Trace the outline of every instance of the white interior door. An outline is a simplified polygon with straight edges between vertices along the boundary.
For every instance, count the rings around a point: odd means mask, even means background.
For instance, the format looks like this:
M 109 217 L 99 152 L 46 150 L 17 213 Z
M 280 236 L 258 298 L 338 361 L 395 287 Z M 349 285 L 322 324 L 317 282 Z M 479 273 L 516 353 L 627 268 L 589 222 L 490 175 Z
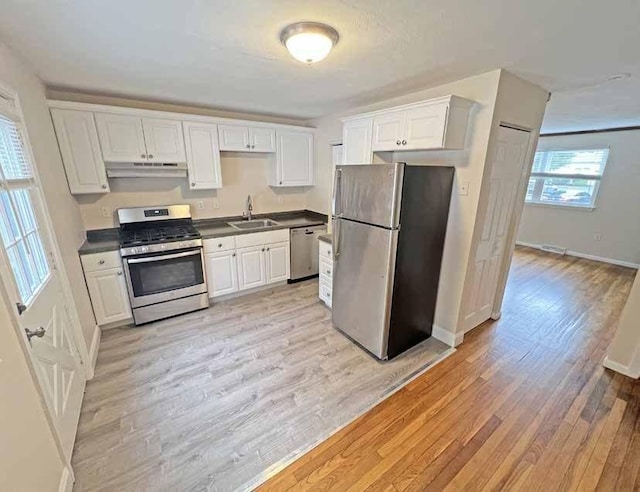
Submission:
M 25 132 L 20 122 L 0 116 L 0 277 L 10 299 L 17 309 L 18 328 L 27 347 L 49 410 L 66 457 L 70 461 L 85 385 L 85 377 L 74 337 L 77 328 L 73 324 L 77 316 L 71 311 L 75 308 L 65 294 L 64 282 L 55 264 L 57 248 L 48 225 L 47 213 L 34 171 Z M 28 340 L 26 329 L 38 334 Z
M 491 169 L 488 203 L 484 217 L 481 237 L 476 249 L 473 253 L 473 270 L 465 316 L 465 329 L 469 329 L 489 319 L 493 308 L 500 268 L 505 253 L 510 245 L 506 244 L 513 215 L 514 206 L 522 176 L 530 134 L 529 132 L 500 126 L 498 136 L 498 141 L 490 163 Z

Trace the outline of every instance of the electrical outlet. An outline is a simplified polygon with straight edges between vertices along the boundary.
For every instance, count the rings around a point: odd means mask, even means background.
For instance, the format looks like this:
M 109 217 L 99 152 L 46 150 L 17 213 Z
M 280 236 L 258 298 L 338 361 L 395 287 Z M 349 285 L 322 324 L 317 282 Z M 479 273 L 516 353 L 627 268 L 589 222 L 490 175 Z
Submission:
M 200 210 L 204 210 L 205 206 L 204 200 L 198 200 L 197 203 L 197 209 Z
M 602 234 L 598 233 L 595 233 L 593 236 L 594 241 L 601 241 L 602 237 Z
M 459 183 L 459 195 L 466 196 L 469 194 L 470 181 L 464 181 Z
M 284 200 L 282 196 L 277 196 L 277 203 L 279 204 L 283 204 Z
M 220 209 L 220 204 L 218 199 L 213 197 L 212 202 L 213 209 Z
M 105 218 L 109 218 L 111 217 L 111 213 L 110 208 L 106 206 L 102 206 L 101 209 L 101 216 Z

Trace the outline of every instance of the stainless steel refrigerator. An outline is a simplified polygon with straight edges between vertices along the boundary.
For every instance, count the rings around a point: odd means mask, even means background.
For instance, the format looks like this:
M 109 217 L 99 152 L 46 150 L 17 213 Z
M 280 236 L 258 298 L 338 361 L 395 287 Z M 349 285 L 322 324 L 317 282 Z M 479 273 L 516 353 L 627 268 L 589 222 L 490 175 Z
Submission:
M 403 163 L 386 165 L 336 166 L 333 202 L 333 245 L 334 257 L 332 319 L 338 329 L 380 359 L 392 358 L 424 340 L 431 335 L 455 168 L 443 166 L 409 166 Z

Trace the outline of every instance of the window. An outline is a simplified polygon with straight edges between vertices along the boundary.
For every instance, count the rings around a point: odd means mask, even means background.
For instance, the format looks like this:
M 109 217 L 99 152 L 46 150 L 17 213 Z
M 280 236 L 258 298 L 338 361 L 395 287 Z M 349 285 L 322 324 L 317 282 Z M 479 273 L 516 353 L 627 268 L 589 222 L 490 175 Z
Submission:
M 526 203 L 532 203 L 575 207 L 590 208 L 594 206 L 600 183 L 608 157 L 609 149 L 583 149 L 579 150 L 541 150 L 536 152 L 526 195 Z
M 42 286 L 46 283 L 50 272 L 34 211 L 32 191 L 36 185 L 18 124 L 12 120 L 0 115 L 0 234 L 22 302 L 27 305 Z

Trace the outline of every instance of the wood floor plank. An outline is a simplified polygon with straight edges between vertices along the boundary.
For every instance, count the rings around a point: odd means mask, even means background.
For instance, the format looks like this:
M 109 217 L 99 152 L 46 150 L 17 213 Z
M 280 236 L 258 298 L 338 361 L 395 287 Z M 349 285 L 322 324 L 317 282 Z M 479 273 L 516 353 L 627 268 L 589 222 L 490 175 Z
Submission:
M 516 248 L 500 320 L 487 322 L 466 335 L 464 342 L 452 356 L 322 444 L 262 486 L 262 490 L 278 490 L 276 482 L 286 476 L 295 478 L 297 490 L 313 489 L 306 480 L 320 469 L 333 476 L 343 469 L 349 471 L 330 481 L 334 490 L 596 490 L 632 490 L 640 485 L 640 382 L 613 373 L 601 366 L 635 275 L 634 270 L 577 258 L 561 257 L 526 248 Z M 371 456 L 374 450 L 380 459 Z

